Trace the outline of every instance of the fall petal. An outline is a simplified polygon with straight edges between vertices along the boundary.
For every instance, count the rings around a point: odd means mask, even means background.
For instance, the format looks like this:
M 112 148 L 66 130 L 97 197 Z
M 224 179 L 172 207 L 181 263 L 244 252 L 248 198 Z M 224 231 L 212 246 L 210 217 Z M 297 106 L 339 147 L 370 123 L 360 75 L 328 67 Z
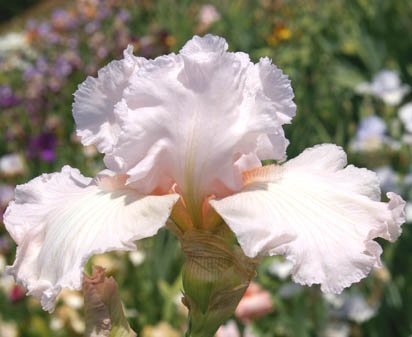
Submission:
M 16 187 L 15 201 L 11 202 L 4 216 L 6 228 L 18 245 L 15 262 L 7 271 L 28 289 L 29 293 L 40 299 L 44 310 L 52 311 L 56 297 L 62 288 L 78 289 L 81 287 L 83 266 L 91 255 L 114 250 L 135 250 L 134 241 L 154 235 L 160 227 L 164 225 L 177 198 L 177 195 L 155 196 L 144 196 L 131 189 L 124 186 L 125 178 L 102 176 L 93 180 L 82 176 L 78 170 L 65 166 L 60 173 L 44 174 L 23 185 Z
M 405 220 L 404 208 L 405 202 L 396 194 L 388 193 L 389 202 L 380 202 L 379 181 L 373 172 L 350 165 L 346 167 L 346 155 L 338 146 L 328 144 L 313 147 L 281 166 L 272 165 L 249 171 L 244 175 L 245 187 L 240 193 L 218 200 L 211 201 L 212 205 L 238 237 L 239 242 L 247 256 L 284 254 L 294 265 L 292 274 L 295 281 L 302 284 L 321 284 L 321 289 L 326 292 L 338 292 L 366 276 L 374 266 L 380 266 L 381 247 L 373 239 L 380 237 L 394 242 L 401 232 L 400 226 Z

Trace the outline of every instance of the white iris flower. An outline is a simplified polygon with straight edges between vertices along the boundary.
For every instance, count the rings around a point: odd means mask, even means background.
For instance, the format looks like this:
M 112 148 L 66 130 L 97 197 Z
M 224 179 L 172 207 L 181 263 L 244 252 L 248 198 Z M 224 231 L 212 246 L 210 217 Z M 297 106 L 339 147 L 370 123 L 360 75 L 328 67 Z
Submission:
M 84 145 L 94 144 L 103 155 L 107 169 L 94 178 L 86 178 L 76 169 L 66 166 L 60 172 L 42 175 L 16 188 L 15 201 L 11 202 L 4 216 L 5 226 L 18 245 L 16 260 L 8 271 L 28 289 L 30 294 L 40 299 L 44 309 L 52 311 L 57 296 L 62 288 L 80 289 L 83 267 L 91 255 L 114 250 L 135 250 L 135 241 L 154 235 L 170 217 L 183 232 L 192 230 L 213 231 L 225 222 L 236 236 L 243 251 L 248 257 L 282 254 L 293 263 L 292 276 L 296 282 L 307 285 L 320 284 L 323 291 L 336 293 L 365 277 L 373 267 L 380 265 L 381 248 L 373 239 L 380 237 L 393 242 L 399 235 L 404 217 L 404 201 L 395 193 L 388 193 L 389 202 L 381 202 L 377 174 L 347 164 L 345 152 L 337 146 L 329 144 L 315 146 L 283 164 L 262 167 L 261 159 L 284 160 L 288 143 L 281 125 L 291 122 L 296 109 L 289 79 L 266 57 L 254 65 L 247 54 L 227 52 L 227 42 L 222 38 L 209 35 L 191 39 L 177 55 L 171 54 L 151 60 L 133 56 L 131 48 L 126 49 L 123 60 L 112 62 L 100 70 L 97 78 L 88 77 L 75 94 L 73 109 L 78 134 Z
M 383 69 L 376 74 L 373 78 L 371 83 L 365 82 L 358 84 L 355 89 L 358 93 L 365 94 L 369 94 L 379 98 L 383 100 L 387 104 L 391 106 L 395 106 L 401 103 L 405 95 L 409 93 L 411 89 L 409 85 L 403 84 L 402 83 L 398 73 L 394 71 L 386 69 Z

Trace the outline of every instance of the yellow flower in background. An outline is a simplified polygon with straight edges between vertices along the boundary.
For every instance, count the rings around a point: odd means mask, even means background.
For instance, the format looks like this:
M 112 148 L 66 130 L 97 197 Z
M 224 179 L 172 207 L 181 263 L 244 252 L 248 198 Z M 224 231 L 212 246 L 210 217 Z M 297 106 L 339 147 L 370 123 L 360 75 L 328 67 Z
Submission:
M 274 46 L 283 41 L 286 41 L 292 38 L 292 33 L 283 23 L 279 23 L 273 28 L 272 32 L 266 39 L 268 44 L 272 46 Z

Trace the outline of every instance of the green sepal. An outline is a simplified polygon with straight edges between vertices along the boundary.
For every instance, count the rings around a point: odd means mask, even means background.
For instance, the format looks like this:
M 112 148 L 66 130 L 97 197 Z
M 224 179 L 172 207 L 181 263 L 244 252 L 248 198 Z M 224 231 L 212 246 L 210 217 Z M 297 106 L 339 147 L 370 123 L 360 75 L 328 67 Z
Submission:
M 230 238 L 231 232 L 227 232 L 225 236 L 219 235 L 203 230 L 192 230 L 184 233 L 181 238 L 182 248 L 186 255 L 182 278 L 184 293 L 183 303 L 189 308 L 189 327 L 186 337 L 212 337 L 220 326 L 232 315 L 255 273 L 257 261 L 246 257 L 238 245 Z

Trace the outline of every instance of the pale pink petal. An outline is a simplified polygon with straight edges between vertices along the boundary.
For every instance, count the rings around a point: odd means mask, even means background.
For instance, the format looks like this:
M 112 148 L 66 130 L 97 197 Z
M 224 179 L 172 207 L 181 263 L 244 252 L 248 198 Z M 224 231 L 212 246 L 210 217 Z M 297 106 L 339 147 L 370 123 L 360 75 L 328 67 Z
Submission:
M 145 193 L 157 188 L 167 191 L 175 182 L 187 199 L 203 200 L 208 194 L 221 195 L 230 190 L 239 190 L 242 186 L 241 169 L 245 163 L 238 159 L 256 157 L 255 164 L 260 167 L 259 159 L 283 159 L 287 143 L 281 125 L 289 122 L 294 115 L 293 91 L 286 76 L 265 58 L 257 64 L 251 63 L 247 54 L 227 52 L 227 42 L 221 38 L 209 35 L 202 38 L 196 36 L 186 44 L 178 55 L 170 54 L 145 63 L 130 80 L 130 85 L 124 92 L 122 101 L 116 105 L 116 115 L 119 119 L 120 133 L 118 145 L 110 155 L 106 156 L 105 162 L 110 170 L 128 174 L 130 183 L 137 182 L 138 188 Z M 266 137 L 263 145 L 262 137 Z
M 221 326 L 220 327 L 216 333 L 215 337 L 241 337 L 241 335 L 238 328 L 236 323 L 234 320 L 230 320 L 225 324 Z
M 302 284 L 321 284 L 321 289 L 326 292 L 338 292 L 366 276 L 374 266 L 380 266 L 381 247 L 373 239 L 379 237 L 392 241 L 396 240 L 401 231 L 400 225 L 405 221 L 404 207 L 405 203 L 397 194 L 388 193 L 389 203 L 379 201 L 379 183 L 376 175 L 370 171 L 346 165 L 346 155 L 338 146 L 326 144 L 314 147 L 305 151 L 297 157 L 280 166 L 272 165 L 253 170 L 244 174 L 245 186 L 240 193 L 218 200 L 211 201 L 211 204 L 235 233 L 245 253 L 249 256 L 282 254 L 294 264 L 292 274 L 295 281 Z
M 245 324 L 249 323 L 253 320 L 263 316 L 273 311 L 273 302 L 270 293 L 266 290 L 262 288 L 256 283 L 252 282 L 249 286 L 241 300 L 238 305 L 235 312 L 235 316 Z
M 134 241 L 154 235 L 165 223 L 176 200 L 178 195 L 154 196 L 142 196 L 134 190 L 124 186 L 125 177 L 100 176 L 94 180 L 82 176 L 78 170 L 65 166 L 60 173 L 44 174 L 23 185 L 16 187 L 15 201 L 10 203 L 4 217 L 6 228 L 18 245 L 15 263 L 7 270 L 28 289 L 29 293 L 40 299 L 44 310 L 53 310 L 55 299 L 62 288 L 79 289 L 81 285 L 83 267 L 91 255 L 114 250 L 135 250 Z
M 89 77 L 82 83 L 74 94 L 75 100 L 73 106 L 73 114 L 77 128 L 77 133 L 84 145 L 89 145 L 94 144 L 100 152 L 105 153 L 109 152 L 117 141 L 119 133 L 119 128 L 118 121 L 114 113 L 114 106 L 121 100 L 124 89 L 126 88 L 133 73 L 145 62 L 144 58 L 133 56 L 132 52 L 133 48 L 130 45 L 124 52 L 124 59 L 113 61 L 98 71 L 98 78 Z

